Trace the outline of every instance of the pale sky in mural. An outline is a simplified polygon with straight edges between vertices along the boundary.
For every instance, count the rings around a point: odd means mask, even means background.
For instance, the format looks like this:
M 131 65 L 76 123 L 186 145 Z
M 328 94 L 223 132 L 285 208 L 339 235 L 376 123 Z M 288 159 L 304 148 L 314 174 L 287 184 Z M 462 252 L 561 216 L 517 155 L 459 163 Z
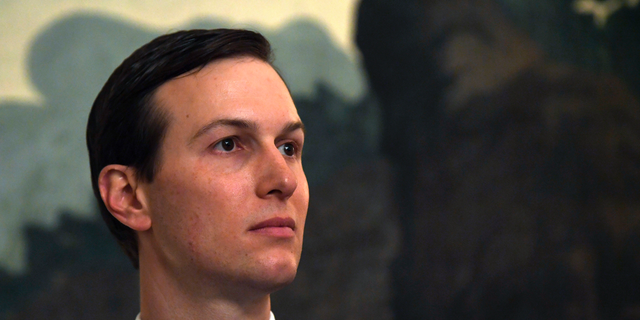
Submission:
M 29 82 L 26 70 L 25 59 L 30 43 L 38 32 L 56 19 L 78 11 L 103 12 L 161 30 L 171 31 L 176 27 L 192 19 L 204 17 L 223 18 L 234 23 L 234 27 L 246 27 L 252 25 L 259 25 L 271 28 L 275 28 L 297 17 L 307 17 L 317 21 L 326 28 L 332 39 L 354 58 L 355 52 L 353 40 L 356 0 L 272 0 L 268 1 L 258 0 L 190 0 L 186 6 L 177 1 L 165 0 L 1 0 L 0 8 L 0 102 L 10 100 L 21 100 L 38 101 L 38 95 Z

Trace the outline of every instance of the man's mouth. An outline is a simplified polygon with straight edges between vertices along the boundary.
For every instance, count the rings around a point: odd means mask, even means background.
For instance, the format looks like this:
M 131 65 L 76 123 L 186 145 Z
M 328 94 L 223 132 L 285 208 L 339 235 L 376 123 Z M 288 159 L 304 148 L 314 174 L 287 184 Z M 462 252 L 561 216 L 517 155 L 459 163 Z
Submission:
M 291 218 L 286 218 L 276 217 L 261 222 L 250 228 L 249 231 L 269 236 L 286 238 L 295 236 L 295 221 Z

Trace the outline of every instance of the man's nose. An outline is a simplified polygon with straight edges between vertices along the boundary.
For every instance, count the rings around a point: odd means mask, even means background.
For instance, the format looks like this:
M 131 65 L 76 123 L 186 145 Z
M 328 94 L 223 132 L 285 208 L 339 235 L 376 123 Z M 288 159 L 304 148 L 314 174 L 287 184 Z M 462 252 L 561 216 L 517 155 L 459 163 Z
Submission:
M 292 162 L 288 161 L 282 153 L 275 146 L 263 152 L 258 160 L 258 174 L 257 193 L 260 198 L 276 197 L 282 200 L 286 200 L 293 194 L 297 187 L 297 178 L 292 167 Z

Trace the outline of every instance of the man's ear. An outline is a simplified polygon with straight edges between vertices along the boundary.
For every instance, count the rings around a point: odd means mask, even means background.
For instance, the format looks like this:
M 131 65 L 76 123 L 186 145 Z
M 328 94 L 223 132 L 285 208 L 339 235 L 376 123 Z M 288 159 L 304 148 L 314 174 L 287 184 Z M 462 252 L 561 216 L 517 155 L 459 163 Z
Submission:
M 102 200 L 109 211 L 118 221 L 132 229 L 138 231 L 143 231 L 148 230 L 151 226 L 151 219 L 149 215 L 143 193 L 138 188 L 138 181 L 133 168 L 126 166 L 113 164 L 107 166 L 102 169 L 98 178 L 98 184 Z

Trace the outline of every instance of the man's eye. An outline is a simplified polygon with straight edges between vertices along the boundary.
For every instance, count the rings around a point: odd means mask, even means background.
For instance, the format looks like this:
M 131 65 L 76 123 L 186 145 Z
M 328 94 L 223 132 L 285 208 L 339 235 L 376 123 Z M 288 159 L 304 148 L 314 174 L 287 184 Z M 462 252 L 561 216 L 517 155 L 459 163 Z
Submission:
M 228 152 L 233 151 L 236 147 L 236 143 L 233 138 L 226 138 L 214 145 L 214 150 L 216 150 L 224 152 Z
M 277 148 L 279 149 L 280 153 L 286 156 L 294 156 L 295 154 L 295 146 L 291 143 L 286 143 Z

